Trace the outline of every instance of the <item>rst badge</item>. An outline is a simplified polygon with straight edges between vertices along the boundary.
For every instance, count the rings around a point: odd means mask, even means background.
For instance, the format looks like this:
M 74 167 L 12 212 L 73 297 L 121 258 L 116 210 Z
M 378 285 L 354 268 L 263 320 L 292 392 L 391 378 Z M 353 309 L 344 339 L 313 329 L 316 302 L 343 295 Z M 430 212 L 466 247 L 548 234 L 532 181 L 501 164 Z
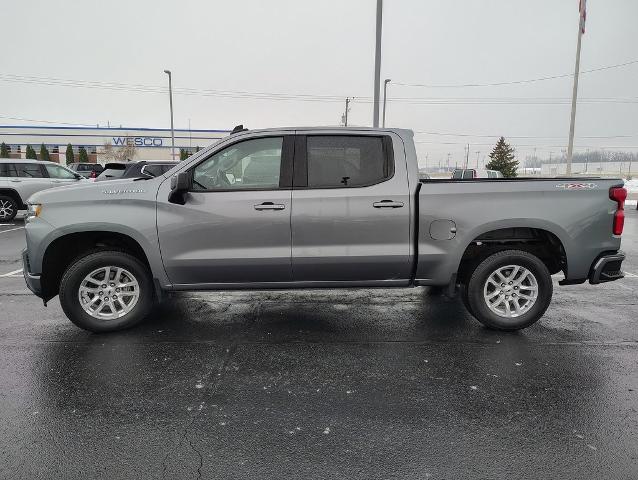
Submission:
M 557 188 L 559 188 L 567 190 L 579 190 L 594 189 L 598 187 L 597 184 L 593 183 L 561 183 L 554 186 Z

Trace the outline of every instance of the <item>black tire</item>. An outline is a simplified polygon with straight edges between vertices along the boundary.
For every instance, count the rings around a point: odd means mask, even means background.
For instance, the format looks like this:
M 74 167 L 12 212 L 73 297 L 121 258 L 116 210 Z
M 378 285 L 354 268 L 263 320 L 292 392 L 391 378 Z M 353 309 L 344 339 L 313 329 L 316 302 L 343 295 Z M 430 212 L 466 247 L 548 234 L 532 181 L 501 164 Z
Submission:
M 19 207 L 16 201 L 11 197 L 4 195 L 0 195 L 0 221 L 10 221 L 14 219 L 17 214 Z
M 460 296 L 464 306 L 469 313 L 474 316 L 474 313 L 472 312 L 471 307 L 469 303 L 469 298 L 468 287 L 465 285 L 461 285 L 459 289 L 459 296 Z
M 60 303 L 65 314 L 78 327 L 96 333 L 110 332 L 130 328 L 141 322 L 152 308 L 154 301 L 153 285 L 151 275 L 146 266 L 138 259 L 124 252 L 111 250 L 90 253 L 75 260 L 65 271 L 62 278 L 59 291 Z M 98 319 L 86 312 L 80 303 L 79 292 L 80 285 L 86 276 L 97 269 L 109 266 L 123 268 L 131 273 L 137 281 L 139 286 L 139 297 L 132 310 L 119 318 L 113 319 Z
M 511 331 L 522 329 L 532 325 L 542 317 L 551 302 L 553 291 L 553 285 L 550 273 L 544 263 L 536 256 L 527 252 L 519 250 L 505 250 L 491 255 L 478 265 L 472 273 L 467 286 L 467 300 L 470 313 L 487 327 L 498 330 Z M 498 269 L 510 265 L 521 266 L 530 271 L 537 281 L 537 296 L 535 302 L 528 310 L 516 317 L 509 317 L 498 315 L 489 308 L 484 297 L 484 287 L 490 275 Z

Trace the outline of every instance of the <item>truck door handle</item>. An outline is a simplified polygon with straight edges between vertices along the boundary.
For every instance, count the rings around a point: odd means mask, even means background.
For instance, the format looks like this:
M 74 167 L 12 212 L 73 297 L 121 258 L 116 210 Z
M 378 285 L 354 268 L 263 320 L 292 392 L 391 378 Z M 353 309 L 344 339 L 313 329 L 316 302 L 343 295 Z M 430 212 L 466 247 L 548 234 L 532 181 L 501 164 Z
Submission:
M 255 210 L 260 210 L 258 211 L 267 210 L 281 210 L 285 209 L 285 205 L 283 204 L 275 204 L 272 202 L 264 202 L 261 204 L 254 205 Z
M 404 202 L 397 202 L 390 200 L 381 200 L 383 201 L 375 202 L 373 203 L 373 207 L 376 208 L 400 208 L 404 206 Z
M 21 180 L 16 179 L 12 179 L 11 181 L 10 179 L 10 182 L 17 183 L 21 183 Z

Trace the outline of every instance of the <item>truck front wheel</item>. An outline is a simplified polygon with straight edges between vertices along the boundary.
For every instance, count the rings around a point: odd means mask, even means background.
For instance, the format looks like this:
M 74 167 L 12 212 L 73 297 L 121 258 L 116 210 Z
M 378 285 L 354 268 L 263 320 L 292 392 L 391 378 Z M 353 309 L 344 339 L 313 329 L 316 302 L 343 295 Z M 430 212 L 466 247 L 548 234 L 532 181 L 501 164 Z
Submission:
M 99 251 L 76 259 L 67 269 L 62 278 L 59 293 L 61 305 L 68 318 L 79 327 L 96 333 L 115 331 L 131 327 L 142 321 L 152 307 L 154 297 L 151 276 L 147 268 L 141 261 L 129 254 L 118 251 Z
M 464 292 L 469 311 L 485 326 L 500 330 L 517 330 L 528 327 L 541 318 L 551 302 L 553 287 L 551 276 L 545 264 L 536 256 L 522 250 L 504 250 L 489 256 L 478 265 L 472 274 Z

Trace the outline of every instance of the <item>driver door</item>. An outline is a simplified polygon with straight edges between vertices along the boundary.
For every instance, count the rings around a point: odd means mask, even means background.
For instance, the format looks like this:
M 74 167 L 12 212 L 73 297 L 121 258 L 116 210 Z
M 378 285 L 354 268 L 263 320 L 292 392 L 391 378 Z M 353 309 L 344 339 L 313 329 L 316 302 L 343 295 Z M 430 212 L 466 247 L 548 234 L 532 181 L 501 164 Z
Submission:
M 294 139 L 293 134 L 267 137 L 242 137 L 235 142 L 222 148 L 189 168 L 193 179 L 192 189 L 184 195 L 185 205 L 169 203 L 170 179 L 164 182 L 158 192 L 157 225 L 163 264 L 170 280 L 176 287 L 231 288 L 241 285 L 265 284 L 291 281 L 291 192 Z

